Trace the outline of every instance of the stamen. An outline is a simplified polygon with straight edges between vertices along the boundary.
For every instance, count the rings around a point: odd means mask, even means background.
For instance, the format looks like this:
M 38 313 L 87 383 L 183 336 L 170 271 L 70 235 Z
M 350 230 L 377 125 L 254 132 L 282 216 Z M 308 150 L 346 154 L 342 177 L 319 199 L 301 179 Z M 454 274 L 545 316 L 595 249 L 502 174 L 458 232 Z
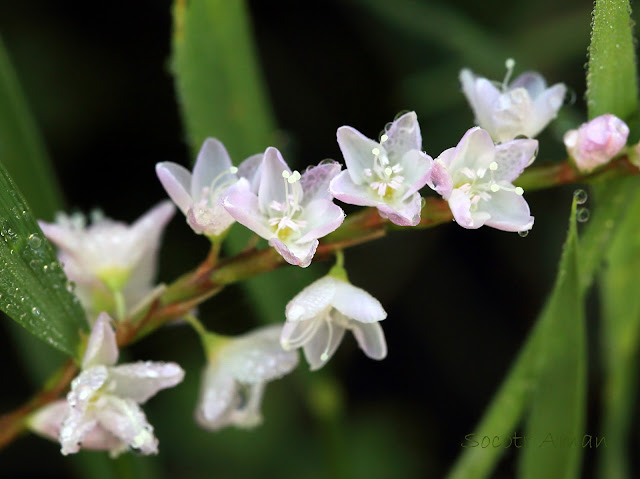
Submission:
M 511 58 L 510 58 L 505 61 L 505 65 L 507 69 L 507 72 L 504 79 L 502 86 L 503 91 L 507 90 L 508 83 L 512 75 L 515 65 L 515 60 Z
M 515 193 L 518 195 L 522 196 L 524 192 L 523 188 L 519 187 L 516 187 L 515 189 Z
M 496 171 L 498 168 L 498 164 L 494 161 L 489 165 L 489 169 L 492 171 Z
M 293 338 L 289 338 L 282 343 L 285 348 L 291 345 L 295 345 L 295 347 L 302 346 L 308 342 L 310 338 L 314 336 L 317 329 L 317 325 L 311 324 L 310 326 L 302 330 L 301 334 L 297 337 Z
M 372 149 L 372 153 L 377 156 L 378 154 L 379 156 L 380 152 L 379 148 L 375 147 Z
M 328 329 L 328 338 L 326 347 L 320 357 L 321 361 L 326 361 L 330 358 L 329 357 L 328 353 L 331 346 L 333 334 L 333 328 L 331 320 L 327 317 L 326 321 Z
M 501 186 L 495 183 L 491 184 L 490 188 L 492 192 L 498 192 L 501 188 Z
M 383 143 L 388 140 L 388 135 L 384 134 L 380 137 L 380 143 Z
M 393 174 L 393 169 L 390 167 L 386 167 L 384 171 L 387 176 L 391 176 L 392 172 Z

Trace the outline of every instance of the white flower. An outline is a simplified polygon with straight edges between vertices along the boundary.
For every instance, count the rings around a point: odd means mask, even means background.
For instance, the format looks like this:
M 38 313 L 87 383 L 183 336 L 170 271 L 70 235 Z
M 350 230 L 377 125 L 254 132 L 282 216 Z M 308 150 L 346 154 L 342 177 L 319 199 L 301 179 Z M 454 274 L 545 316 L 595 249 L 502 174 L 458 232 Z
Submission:
M 233 166 L 227 151 L 221 142 L 214 138 L 207 138 L 203 144 L 194 165 L 193 174 L 181 165 L 171 162 L 163 162 L 156 165 L 157 175 L 170 197 L 185 215 L 188 223 L 196 233 L 214 237 L 222 234 L 231 226 L 234 220 L 223 207 L 222 200 L 227 189 L 238 181 L 238 176 L 249 177 L 253 174 L 262 158 L 262 154 L 254 155 L 246 160 L 237 168 Z
M 532 228 L 534 219 L 530 214 L 529 206 L 523 197 L 523 189 L 511 184 L 534 159 L 538 144 L 537 140 L 514 140 L 495 146 L 488 132 L 478 127 L 475 127 L 467 131 L 456 147 L 446 150 L 435 160 L 429 185 L 447 200 L 457 223 L 466 228 L 475 229 L 485 225 L 501 230 L 515 232 L 526 231 Z
M 288 350 L 302 347 L 306 358 L 312 370 L 316 370 L 322 367 L 336 351 L 347 329 L 352 331 L 360 347 L 368 357 L 379 360 L 386 358 L 387 348 L 383 331 L 378 322 L 384 320 L 387 315 L 378 300 L 365 291 L 344 280 L 331 276 L 325 276 L 305 288 L 288 303 L 286 309 L 286 322 L 282 330 L 281 341 L 282 347 Z
M 134 306 L 151 292 L 157 267 L 157 255 L 163 229 L 175 213 L 175 208 L 168 200 L 156 206 L 130 226 L 95 214 L 91 226 L 87 227 L 85 217 L 79 214 L 71 216 L 59 213 L 55 223 L 38 222 L 45 236 L 59 248 L 59 259 L 64 266 L 64 270 L 68 278 L 76 284 L 75 292 L 90 315 L 95 317 L 99 311 L 104 310 L 105 302 L 110 300 L 110 291 L 121 291 L 128 307 Z
M 587 123 L 582 124 L 577 130 L 569 130 L 564 136 L 564 142 L 569 154 L 574 160 L 576 165 L 580 171 L 589 172 L 596 168 L 609 162 L 625 146 L 629 133 L 629 129 L 625 122 L 611 114 L 605 114 L 597 117 Z
M 203 427 L 210 430 L 216 430 L 232 425 L 245 428 L 254 427 L 261 422 L 260 406 L 266 382 L 279 378 L 293 370 L 298 363 L 298 353 L 283 350 L 279 342 L 281 325 L 265 327 L 236 338 L 217 338 L 218 344 L 210 350 L 209 362 L 204 371 L 199 402 L 196 411 L 196 420 Z
M 337 132 L 337 139 L 348 169 L 341 172 L 331 181 L 330 192 L 336 198 L 348 204 L 376 207 L 382 217 L 389 219 L 392 223 L 403 226 L 415 226 L 420 222 L 421 197 L 418 191 L 427 183 L 432 165 L 432 158 L 422 151 L 422 142 L 420 129 L 415 112 L 409 112 L 395 120 L 378 142 L 369 139 L 353 128 L 348 126 L 340 127 Z
M 550 121 L 554 119 L 563 102 L 566 92 L 566 86 L 562 84 L 557 84 L 547 88 L 544 78 L 536 72 L 525 72 L 508 85 L 514 65 L 513 59 L 509 59 L 506 63 L 508 71 L 504 82 L 497 86 L 488 79 L 476 76 L 469 69 L 463 69 L 460 74 L 460 79 L 463 91 L 474 112 L 476 123 L 489 132 L 495 141 L 500 142 L 508 141 L 522 135 L 532 138 L 538 135 Z
M 55 402 L 39 411 L 30 421 L 30 427 L 40 434 L 58 439 L 62 446 L 61 451 L 63 455 L 75 453 L 85 446 L 90 449 L 110 450 L 115 456 L 128 448 L 143 454 L 156 454 L 158 442 L 153 433 L 153 429 L 139 405 L 145 402 L 160 390 L 175 386 L 183 380 L 184 372 L 176 363 L 148 362 L 138 362 L 116 366 L 118 351 L 114 332 L 110 325 L 111 318 L 103 312 L 94 324 L 83 360 L 81 373 L 71 382 L 71 390 L 64 402 Z
M 341 208 L 334 204 L 328 188 L 329 182 L 340 170 L 340 165 L 334 162 L 326 162 L 314 167 L 310 168 L 301 175 L 296 171 L 292 172 L 276 148 L 268 147 L 265 152 L 262 162 L 252 181 L 243 177 L 229 191 L 223 202 L 226 209 L 237 221 L 267 240 L 290 264 L 306 267 L 310 264 L 319 243 L 318 239 L 337 229 L 344 221 L 344 213 Z

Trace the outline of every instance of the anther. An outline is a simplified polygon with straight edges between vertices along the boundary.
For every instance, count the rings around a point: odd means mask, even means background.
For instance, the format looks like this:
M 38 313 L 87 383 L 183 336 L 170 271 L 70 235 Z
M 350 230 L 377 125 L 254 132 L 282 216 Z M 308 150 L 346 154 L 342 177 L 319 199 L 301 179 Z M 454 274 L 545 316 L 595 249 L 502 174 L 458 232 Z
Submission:
M 498 192 L 501 188 L 498 184 L 492 183 L 494 184 L 491 184 L 490 188 L 492 192 Z
M 493 171 L 496 171 L 498 168 L 498 164 L 494 161 L 489 165 L 489 169 Z
M 393 172 L 392 168 L 390 167 L 386 167 L 384 171 L 387 176 L 390 176 Z
M 284 170 L 282 172 L 282 177 L 286 179 L 288 179 L 289 178 L 291 174 L 288 171 Z
M 388 135 L 384 134 L 383 134 L 380 139 L 380 143 L 383 143 L 388 140 Z
M 375 147 L 372 149 L 372 153 L 377 156 L 378 154 L 379 156 L 380 152 L 379 148 Z
M 515 189 L 515 193 L 518 195 L 522 196 L 524 192 L 523 188 L 519 187 L 516 187 Z

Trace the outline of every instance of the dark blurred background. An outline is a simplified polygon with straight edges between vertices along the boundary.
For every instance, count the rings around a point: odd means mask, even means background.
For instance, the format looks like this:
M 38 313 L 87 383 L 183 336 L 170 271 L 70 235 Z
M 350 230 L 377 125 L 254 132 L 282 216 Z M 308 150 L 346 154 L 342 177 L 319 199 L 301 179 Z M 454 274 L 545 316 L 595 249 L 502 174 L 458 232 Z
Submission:
M 464 435 L 470 433 L 501 381 L 552 287 L 574 186 L 526 194 L 537 223 L 527 238 L 486 228 L 471 232 L 452 224 L 425 231 L 402 231 L 346 252 L 351 281 L 379 298 L 389 313 L 384 325 L 390 356 L 381 363 L 366 359 L 349 336 L 310 392 L 304 387 L 305 363 L 293 375 L 269 385 L 263 406 L 264 424 L 254 431 L 227 430 L 214 434 L 198 429 L 192 420 L 203 359 L 196 336 L 187 327 L 168 328 L 132 347 L 129 358 L 179 361 L 187 371 L 185 383 L 152 399 L 145 409 L 160 441 L 160 455 L 151 459 L 126 457 L 110 463 L 101 454 L 83 453 L 74 458 L 61 458 L 56 444 L 28 435 L 0 452 L 0 478 L 61 477 L 93 477 L 215 478 L 294 477 L 443 477 L 459 453 Z M 566 82 L 575 101 L 567 105 L 558 120 L 541 135 L 538 162 L 563 160 L 562 132 L 584 118 L 584 67 L 587 57 L 591 2 L 542 0 L 537 2 L 485 1 L 348 0 L 317 2 L 248 2 L 260 62 L 286 160 L 300 168 L 328 157 L 342 160 L 335 138 L 336 128 L 347 123 L 373 138 L 401 110 L 416 110 L 421 124 L 424 150 L 434 157 L 457 142 L 474 121 L 456 79 L 463 66 L 501 82 L 506 57 L 516 58 L 516 74 L 529 69 L 539 69 L 549 83 Z M 158 161 L 191 162 L 170 72 L 171 1 L 105 2 L 0 1 L 0 30 L 52 159 L 70 209 L 86 212 L 98 206 L 109 216 L 130 222 L 166 196 L 153 171 Z M 25 353 L 12 328 L 3 325 L 0 347 L 1 412 L 17 406 L 35 390 L 20 357 Z M 170 281 L 206 255 L 207 240 L 194 235 L 179 214 L 168 227 L 161 257 L 160 280 Z M 242 333 L 260 323 L 240 287 L 231 287 L 201 308 L 204 323 L 222 333 Z M 310 412 L 309 401 L 341 401 L 340 421 L 327 425 Z M 598 357 L 591 344 L 590 405 L 595 412 L 599 398 Z M 511 449 L 494 477 L 513 477 L 516 455 Z M 584 477 L 591 477 L 594 451 L 587 450 Z M 598 417 L 590 415 L 587 433 L 597 435 Z M 596 335 L 593 312 L 598 303 L 590 301 L 591 334 Z M 327 264 L 315 267 L 319 276 L 328 268 Z

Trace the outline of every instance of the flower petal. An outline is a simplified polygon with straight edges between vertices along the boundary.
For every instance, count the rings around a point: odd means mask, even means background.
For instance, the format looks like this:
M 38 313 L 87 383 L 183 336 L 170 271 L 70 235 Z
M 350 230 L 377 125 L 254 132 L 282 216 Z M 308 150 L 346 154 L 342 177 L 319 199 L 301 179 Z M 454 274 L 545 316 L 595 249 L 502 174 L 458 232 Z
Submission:
M 445 162 L 441 161 L 440 157 L 434 161 L 432 170 L 431 170 L 429 182 L 429 186 L 433 189 L 445 199 L 448 200 L 453 189 L 453 183 L 451 175 L 446 166 Z M 441 157 L 448 152 L 447 156 L 451 157 L 455 150 L 455 148 L 451 148 L 443 153 Z
M 383 360 L 387 354 L 387 347 L 383 329 L 379 323 L 364 324 L 353 321 L 350 322 L 350 327 L 359 346 L 370 359 Z
M 253 384 L 278 378 L 292 371 L 298 365 L 298 353 L 294 351 L 285 351 L 280 344 L 280 339 L 282 328 L 281 324 L 261 328 L 255 331 L 232 340 L 221 350 L 219 360 L 221 364 L 224 364 L 225 370 L 241 383 Z
M 258 193 L 260 177 L 260 167 L 264 157 L 264 153 L 260 153 L 251 156 L 244 160 L 238 167 L 237 177 L 244 178 L 249 182 L 251 191 L 257 195 Z
M 309 266 L 315 253 L 319 243 L 317 239 L 312 240 L 306 243 L 290 242 L 285 243 L 277 238 L 271 238 L 269 241 L 270 246 L 274 247 L 283 258 L 290 264 L 305 268 Z
M 286 307 L 286 318 L 288 322 L 297 321 L 305 321 L 314 318 L 324 312 L 331 306 L 331 302 L 335 294 L 336 286 L 338 280 L 329 276 L 325 276 L 306 287 L 289 302 Z
M 118 354 L 118 349 L 114 330 L 111 326 L 111 317 L 104 312 L 99 315 L 94 324 L 87 344 L 87 348 L 84 355 L 82 366 L 84 370 L 100 365 L 112 366 L 117 362 Z
M 243 400 L 230 414 L 230 423 L 238 427 L 248 429 L 258 426 L 262 422 L 261 405 L 265 387 L 265 382 L 261 382 L 254 384 L 241 386 L 241 392 L 243 396 Z
M 304 345 L 303 349 L 305 357 L 312 371 L 320 369 L 332 357 L 343 338 L 345 331 L 343 326 L 332 321 L 323 320 L 318 328 L 313 338 Z
M 479 228 L 483 224 L 474 224 L 470 211 L 471 205 L 470 198 L 464 192 L 457 188 L 453 189 L 448 200 L 449 206 L 456 222 L 461 226 L 465 228 L 474 229 Z
M 538 141 L 530 139 L 520 139 L 506 142 L 496 146 L 495 151 L 495 161 L 498 166 L 497 170 L 493 171 L 493 178 L 496 182 L 500 181 L 513 182 L 534 159 L 538 146 Z
M 202 196 L 203 189 L 213 187 L 214 180 L 222 179 L 223 173 L 231 168 L 232 164 L 228 153 L 223 144 L 218 140 L 214 138 L 207 138 L 204 142 L 199 152 L 194 166 L 191 187 L 191 195 L 195 202 L 198 202 Z
M 478 205 L 478 209 L 491 215 L 485 222 L 486 225 L 500 230 L 513 232 L 528 231 L 533 227 L 534 219 L 530 214 L 530 209 L 525 199 L 521 196 L 512 191 L 507 191 L 501 190 L 491 194 L 491 199 L 487 201 L 481 201 Z M 512 188 L 514 186 L 508 185 Z
M 263 238 L 269 239 L 273 236 L 273 232 L 267 223 L 259 208 L 259 204 L 258 197 L 250 191 L 250 187 L 249 182 L 242 177 L 238 182 L 227 191 L 227 195 L 223 200 L 224 207 L 231 216 L 237 221 Z
M 315 200 L 323 199 L 326 200 L 331 200 L 332 196 L 329 191 L 329 185 L 331 181 L 341 170 L 341 165 L 333 161 L 324 162 L 316 166 L 309 167 L 303 174 L 300 181 L 301 186 L 304 192 L 304 198 L 303 205 Z
M 419 224 L 420 220 L 422 201 L 420 194 L 416 192 L 410 197 L 402 201 L 397 201 L 392 204 L 388 204 L 381 202 L 376 205 L 382 218 L 387 218 L 393 223 L 400 226 L 415 226 Z
M 433 164 L 433 159 L 425 153 L 419 150 L 410 150 L 403 155 L 401 162 L 403 169 L 402 173 L 406 182 L 409 186 L 408 190 L 403 194 L 403 199 L 406 199 L 425 186 L 429 180 Z
M 494 143 L 491 137 L 487 131 L 479 127 L 473 127 L 466 132 L 456 147 L 454 155 L 448 167 L 456 183 L 457 172 L 465 167 L 475 171 L 479 169 L 485 169 L 489 168 L 490 163 L 494 161 L 495 151 Z
M 125 443 L 132 449 L 146 455 L 158 453 L 158 441 L 153 432 L 153 428 L 149 423 L 144 413 L 138 404 L 131 399 L 104 394 L 99 399 L 95 407 L 96 418 L 105 429 Z
M 237 401 L 237 385 L 235 379 L 229 374 L 224 371 L 215 363 L 209 363 L 203 373 L 201 384 L 200 398 L 195 413 L 195 418 L 199 425 L 209 430 L 217 430 L 229 424 L 231 411 Z
M 371 151 L 375 148 L 382 149 L 381 145 L 375 141 L 368 138 L 352 127 L 347 126 L 343 126 L 337 129 L 337 140 L 345 161 L 348 173 L 353 183 L 357 185 L 362 185 L 365 181 L 364 169 L 373 167 L 374 162 L 374 155 Z
M 389 159 L 392 163 L 400 161 L 409 150 L 422 150 L 422 141 L 419 123 L 418 124 L 416 112 L 408 112 L 394 120 L 386 132 L 388 138 L 383 145 L 388 154 Z
M 154 362 L 149 361 L 145 362 L 139 362 L 126 364 L 114 367 L 110 369 L 109 376 L 110 383 L 107 387 L 112 393 L 124 398 L 129 398 L 139 403 L 143 403 L 156 394 L 159 390 L 175 386 L 181 382 L 184 376 L 184 372 L 181 367 L 174 363 Z
M 66 455 L 76 453 L 80 450 L 84 440 L 97 425 L 97 419 L 91 415 L 79 414 L 72 411 L 64 418 L 60 431 L 59 439 L 61 446 L 61 454 Z
M 379 203 L 379 199 L 373 198 L 371 187 L 365 183 L 359 185 L 353 182 L 351 175 L 348 170 L 344 170 L 334 177 L 330 183 L 330 193 L 337 199 L 345 203 L 360 206 L 375 206 Z
M 258 193 L 259 208 L 262 213 L 266 213 L 269 209 L 270 204 L 274 201 L 283 204 L 286 200 L 286 193 L 284 181 L 282 174 L 284 171 L 291 173 L 290 169 L 284 160 L 279 150 L 273 147 L 268 147 L 265 152 L 261 167 L 259 188 Z
M 170 162 L 161 162 L 156 165 L 156 172 L 159 179 L 169 196 L 185 215 L 191 204 L 194 202 L 190 194 L 192 177 L 191 172 L 179 164 Z
M 299 220 L 308 222 L 305 228 L 303 236 L 296 240 L 296 243 L 307 243 L 313 240 L 323 237 L 337 229 L 344 221 L 345 215 L 341 208 L 328 199 L 319 198 L 309 202 L 297 218 Z
M 384 320 L 388 315 L 378 300 L 364 290 L 344 281 L 334 278 L 328 277 L 334 281 L 335 287 L 334 295 L 331 304 L 342 314 L 351 319 L 364 323 L 370 323 Z
M 531 115 L 532 120 L 529 126 L 529 131 L 524 133 L 528 136 L 534 137 L 544 129 L 548 123 L 556 117 L 559 110 L 562 106 L 567 92 L 567 87 L 563 84 L 556 84 L 546 90 L 534 100 L 535 115 Z
M 509 84 L 509 89 L 523 88 L 526 89 L 531 99 L 534 100 L 546 90 L 546 82 L 542 76 L 536 72 L 524 72 L 515 79 Z

